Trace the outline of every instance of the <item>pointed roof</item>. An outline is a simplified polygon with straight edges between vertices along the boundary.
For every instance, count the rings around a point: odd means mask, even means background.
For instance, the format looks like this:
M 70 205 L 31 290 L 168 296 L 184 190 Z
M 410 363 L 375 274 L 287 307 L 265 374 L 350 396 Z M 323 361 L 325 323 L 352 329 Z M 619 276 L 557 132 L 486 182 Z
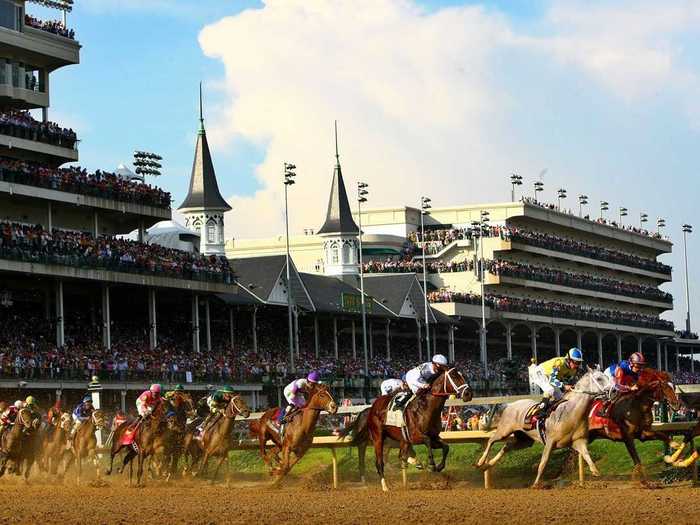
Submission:
M 201 82 L 200 85 L 200 125 L 197 139 L 188 195 L 178 209 L 199 208 L 205 208 L 228 211 L 232 209 L 220 193 L 205 131 L 202 106 Z
M 336 162 L 328 205 L 326 220 L 322 227 L 318 230 L 317 234 L 358 234 L 358 227 L 353 218 L 347 196 L 339 160 L 337 134 L 337 121 L 336 123 L 335 130 Z

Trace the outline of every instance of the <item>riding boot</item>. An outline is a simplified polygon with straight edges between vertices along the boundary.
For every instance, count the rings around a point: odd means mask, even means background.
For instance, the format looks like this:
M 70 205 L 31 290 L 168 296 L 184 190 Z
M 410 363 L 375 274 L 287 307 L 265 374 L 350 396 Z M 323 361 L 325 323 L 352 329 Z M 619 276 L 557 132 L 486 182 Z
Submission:
M 538 410 L 536 414 L 537 419 L 544 419 L 547 417 L 550 408 L 552 404 L 552 397 L 544 397 L 538 407 Z

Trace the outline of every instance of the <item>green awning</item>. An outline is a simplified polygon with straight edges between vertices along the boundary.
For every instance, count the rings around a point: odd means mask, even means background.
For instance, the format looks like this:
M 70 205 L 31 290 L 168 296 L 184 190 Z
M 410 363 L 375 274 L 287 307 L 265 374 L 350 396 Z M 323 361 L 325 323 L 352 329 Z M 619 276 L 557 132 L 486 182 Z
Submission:
M 362 251 L 363 255 L 400 255 L 401 251 L 397 249 L 386 247 L 379 247 L 371 248 L 373 247 L 367 248 L 363 247 Z

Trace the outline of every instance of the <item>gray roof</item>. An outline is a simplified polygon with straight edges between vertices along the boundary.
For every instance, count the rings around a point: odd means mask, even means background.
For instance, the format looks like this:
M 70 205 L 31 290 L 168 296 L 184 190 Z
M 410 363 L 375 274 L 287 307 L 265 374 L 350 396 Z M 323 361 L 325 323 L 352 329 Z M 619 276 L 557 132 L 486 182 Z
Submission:
M 259 257 L 235 259 L 230 261 L 237 279 L 237 283 L 241 287 L 255 296 L 261 301 L 266 302 L 282 273 L 285 268 L 286 259 L 285 255 L 260 256 Z
M 197 139 L 188 195 L 178 209 L 205 208 L 227 211 L 231 210 L 231 207 L 221 195 L 219 190 L 206 136 L 206 133 L 202 124 L 199 130 Z
M 335 277 L 306 273 L 299 273 L 300 276 L 313 302 L 317 312 L 343 313 L 350 314 L 358 312 L 349 312 L 343 309 L 342 304 L 342 293 L 352 294 L 357 296 L 361 293 L 359 289 Z M 392 312 L 387 309 L 386 306 L 377 301 L 370 298 L 373 302 L 372 311 L 369 315 L 372 317 L 393 317 Z
M 377 300 L 384 303 L 383 304 L 398 316 L 407 297 L 411 300 L 416 311 L 416 314 L 419 319 L 424 321 L 424 300 L 422 284 L 418 279 L 416 273 L 393 273 L 391 274 L 367 274 L 364 276 L 365 286 L 365 291 Z M 433 309 L 429 307 L 430 322 L 436 322 L 437 320 Z
M 338 160 L 335 167 L 325 222 L 317 233 L 320 234 L 347 234 L 358 235 L 358 227 L 353 218 L 350 207 L 339 161 Z

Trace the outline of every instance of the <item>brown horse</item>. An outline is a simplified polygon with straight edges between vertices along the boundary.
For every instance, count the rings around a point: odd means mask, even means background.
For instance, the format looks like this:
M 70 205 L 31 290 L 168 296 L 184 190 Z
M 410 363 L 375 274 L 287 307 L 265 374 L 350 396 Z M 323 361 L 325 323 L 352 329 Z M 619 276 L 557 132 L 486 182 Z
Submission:
M 28 478 L 30 470 L 34 460 L 34 455 L 36 448 L 34 441 L 40 420 L 35 417 L 31 410 L 22 407 L 17 414 L 14 424 L 11 429 L 6 429 L 0 438 L 0 478 L 5 472 L 10 462 L 10 471 L 20 475 L 22 474 L 22 465 L 26 463 L 24 470 L 24 480 Z
M 281 454 L 279 465 L 272 469 L 271 474 L 276 478 L 275 483 L 279 482 L 304 455 L 310 447 L 313 441 L 313 436 L 321 411 L 325 411 L 331 414 L 335 414 L 338 408 L 334 399 L 326 385 L 317 384 L 312 390 L 307 404 L 295 414 L 285 426 L 282 438 L 271 426 L 271 422 L 260 420 L 260 426 L 259 440 L 265 439 L 261 444 L 263 453 L 266 440 L 262 434 L 268 434 Z
M 599 417 L 600 407 L 600 402 L 594 403 L 589 413 L 589 442 L 598 439 L 606 439 L 624 443 L 630 456 L 634 463 L 634 473 L 638 473 L 644 478 L 644 471 L 634 443 L 635 438 L 641 441 L 660 440 L 670 446 L 674 444 L 669 434 L 652 430 L 653 416 L 652 410 L 654 402 L 666 399 L 674 410 L 678 410 L 681 404 L 670 381 L 669 373 L 652 369 L 644 369 L 637 383 L 638 390 L 622 394 L 608 411 L 608 418 Z
M 99 464 L 97 456 L 97 444 L 96 431 L 101 430 L 105 428 L 105 416 L 103 410 L 94 410 L 90 417 L 79 426 L 74 435 L 72 442 L 71 450 L 73 454 L 67 462 L 64 472 L 64 474 L 75 461 L 77 465 L 77 474 L 76 483 L 80 484 L 82 473 L 82 467 L 83 459 L 91 460 L 96 469 L 97 477 L 100 478 Z
M 380 396 L 372 404 L 367 424 L 374 445 L 376 467 L 381 480 L 382 490 L 389 491 L 384 475 L 384 442 L 387 437 L 400 442 L 400 455 L 403 464 L 410 455 L 410 445 L 425 444 L 428 451 L 429 463 L 431 470 L 439 472 L 444 469 L 449 447 L 439 436 L 442 424 L 441 417 L 443 408 L 448 397 L 454 395 L 466 402 L 472 399 L 472 392 L 461 373 L 454 368 L 441 371 L 432 382 L 430 387 L 418 392 L 413 400 L 409 402 L 403 412 L 405 424 L 406 437 L 401 427 L 386 425 L 386 416 L 392 396 Z M 436 467 L 433 451 L 437 448 L 442 448 L 442 460 Z
M 176 473 L 177 466 L 184 451 L 184 443 L 186 435 L 187 419 L 195 415 L 195 406 L 189 393 L 179 393 L 175 396 L 166 400 L 165 417 L 165 426 L 162 433 L 158 434 L 155 438 L 153 446 L 153 461 L 156 471 L 159 476 L 165 475 L 167 481 Z
M 226 474 L 226 481 L 229 482 L 230 474 L 230 465 L 227 460 L 229 453 L 234 447 L 232 429 L 235 418 L 240 415 L 245 418 L 249 417 L 251 410 L 240 395 L 236 394 L 231 399 L 221 415 L 203 431 L 202 439 L 191 439 L 189 447 L 193 460 L 193 467 L 199 460 L 200 466 L 194 476 L 204 477 L 207 471 L 209 459 L 216 456 L 218 460 L 212 481 L 216 480 L 220 468 L 225 460 L 227 465 Z
M 54 410 L 49 425 L 42 437 L 42 468 L 53 475 L 57 474 L 59 465 L 61 465 L 65 457 L 69 452 L 68 446 L 72 421 L 70 412 L 60 412 Z

